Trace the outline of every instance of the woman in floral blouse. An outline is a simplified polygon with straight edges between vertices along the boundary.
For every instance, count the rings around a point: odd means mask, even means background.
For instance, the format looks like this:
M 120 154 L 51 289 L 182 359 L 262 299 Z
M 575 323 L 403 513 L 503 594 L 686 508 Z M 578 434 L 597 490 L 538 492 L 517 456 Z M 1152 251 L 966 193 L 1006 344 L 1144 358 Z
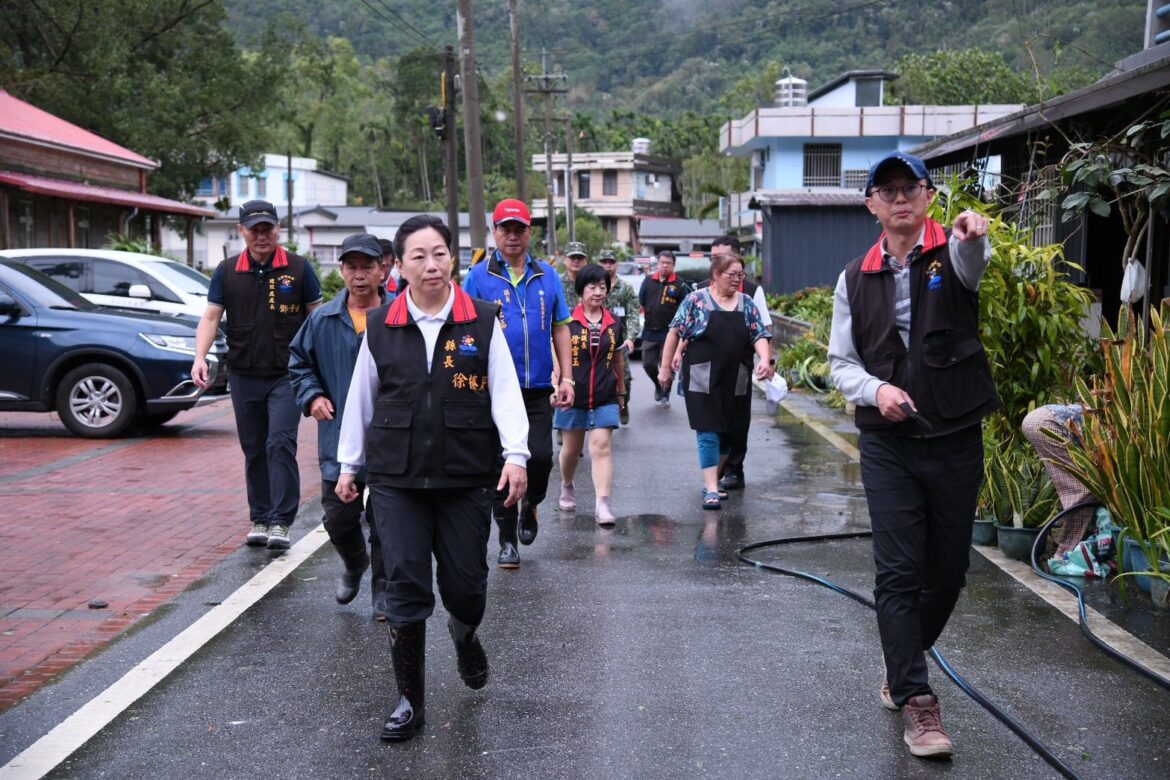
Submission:
M 761 381 L 769 380 L 774 372 L 771 366 L 771 334 L 758 307 L 738 289 L 744 277 L 743 259 L 736 254 L 712 257 L 710 286 L 690 294 L 682 303 L 671 324 L 663 350 L 659 381 L 666 388 L 671 378 L 671 368 L 680 368 L 690 427 L 696 431 L 700 466 L 703 476 L 703 509 L 718 510 L 726 494 L 719 491 L 718 481 L 730 447 L 730 434 L 738 409 L 750 408 L 753 352 L 761 358 L 754 373 Z M 676 354 L 681 341 L 685 345 L 681 361 Z

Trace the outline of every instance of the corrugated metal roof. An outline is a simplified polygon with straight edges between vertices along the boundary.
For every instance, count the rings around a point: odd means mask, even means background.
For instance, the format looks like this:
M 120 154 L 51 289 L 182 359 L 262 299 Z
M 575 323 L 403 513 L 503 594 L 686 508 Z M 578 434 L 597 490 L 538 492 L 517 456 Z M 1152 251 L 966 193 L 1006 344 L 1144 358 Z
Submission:
M 6 134 L 38 143 L 62 148 L 88 155 L 114 159 L 134 166 L 151 170 L 158 168 L 158 163 L 152 160 L 21 100 L 0 89 L 0 134 Z
M 754 192 L 748 207 L 752 209 L 769 206 L 863 206 L 866 198 L 861 191 L 845 190 L 759 190 Z
M 215 217 L 217 213 L 214 209 L 172 200 L 149 194 L 76 182 L 5 171 L 0 171 L 0 184 L 6 184 L 27 192 L 80 201 L 112 204 L 132 207 L 164 213 L 203 217 Z
M 713 238 L 723 235 L 724 231 L 717 220 L 700 220 L 664 217 L 643 217 L 640 221 L 639 235 L 644 239 L 679 238 Z

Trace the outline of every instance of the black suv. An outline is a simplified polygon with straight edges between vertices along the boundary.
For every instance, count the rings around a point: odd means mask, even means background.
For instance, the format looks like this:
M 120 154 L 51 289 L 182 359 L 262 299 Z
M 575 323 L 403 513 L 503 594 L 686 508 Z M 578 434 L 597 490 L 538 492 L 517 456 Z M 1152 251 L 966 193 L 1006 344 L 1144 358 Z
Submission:
M 163 424 L 180 412 L 195 406 L 203 393 L 190 379 L 198 320 L 192 317 L 139 314 L 96 306 L 65 286 L 23 264 L 0 258 L 0 365 L 0 411 L 56 411 L 69 431 L 89 439 L 121 436 L 132 424 L 149 427 Z M 214 357 L 227 351 L 221 342 L 209 357 L 213 380 L 211 392 L 223 392 L 227 379 L 226 366 Z

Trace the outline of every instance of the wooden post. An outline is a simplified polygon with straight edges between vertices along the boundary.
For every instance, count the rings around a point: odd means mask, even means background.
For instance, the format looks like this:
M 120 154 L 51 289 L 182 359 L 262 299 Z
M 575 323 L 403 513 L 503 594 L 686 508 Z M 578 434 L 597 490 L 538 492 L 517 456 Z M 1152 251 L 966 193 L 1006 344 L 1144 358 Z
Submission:
M 70 202 L 67 206 L 67 248 L 76 248 L 76 224 L 74 203 Z

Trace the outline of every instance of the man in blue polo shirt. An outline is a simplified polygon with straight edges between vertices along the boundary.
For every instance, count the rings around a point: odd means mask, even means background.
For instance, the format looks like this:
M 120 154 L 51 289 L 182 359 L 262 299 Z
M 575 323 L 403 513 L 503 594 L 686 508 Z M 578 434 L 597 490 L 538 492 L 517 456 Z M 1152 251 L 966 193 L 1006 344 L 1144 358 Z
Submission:
M 567 408 L 573 404 L 574 391 L 571 373 L 569 322 L 571 318 L 560 279 L 552 266 L 531 256 L 528 251 L 531 238 L 531 215 L 526 205 L 517 199 L 505 199 L 498 204 L 493 214 L 493 235 L 497 248 L 487 260 L 471 267 L 462 287 L 470 296 L 499 303 L 501 326 L 517 369 L 529 423 L 528 495 L 520 504 L 505 508 L 503 495 L 498 494 L 492 511 L 499 530 L 500 549 L 498 566 L 515 570 L 521 563 L 516 543 L 531 544 L 538 533 L 537 507 L 545 497 L 552 465 L 552 404 Z M 555 374 L 556 366 L 565 367 Z

